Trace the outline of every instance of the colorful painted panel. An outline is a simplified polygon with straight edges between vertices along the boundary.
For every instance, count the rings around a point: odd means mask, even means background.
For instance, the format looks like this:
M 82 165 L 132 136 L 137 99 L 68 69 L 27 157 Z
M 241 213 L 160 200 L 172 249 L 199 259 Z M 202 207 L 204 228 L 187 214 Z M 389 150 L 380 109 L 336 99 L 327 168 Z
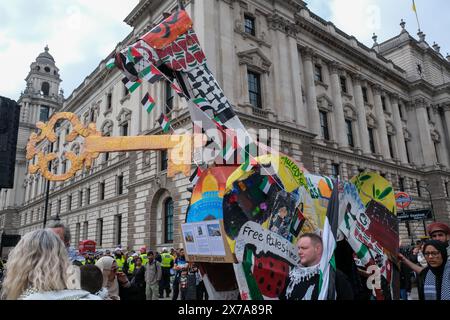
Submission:
M 223 197 L 225 190 L 227 178 L 235 171 L 236 167 L 230 166 L 232 167 L 217 167 L 209 169 L 203 172 L 194 188 L 191 199 L 191 203 L 187 215 L 186 222 L 198 222 L 206 220 L 210 220 L 223 219 Z

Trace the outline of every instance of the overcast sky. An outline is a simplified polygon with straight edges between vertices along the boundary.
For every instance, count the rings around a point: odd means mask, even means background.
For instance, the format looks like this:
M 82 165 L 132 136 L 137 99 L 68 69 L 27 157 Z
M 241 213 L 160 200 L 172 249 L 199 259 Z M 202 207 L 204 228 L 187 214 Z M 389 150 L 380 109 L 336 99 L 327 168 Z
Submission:
M 82 82 L 132 29 L 122 21 L 140 0 L 0 0 L 0 68 L 2 76 L 0 78 L 0 95 L 18 99 L 26 84 L 24 80 L 28 73 L 30 65 L 47 44 L 59 67 L 66 98 Z M 370 47 L 372 46 L 372 33 L 377 33 L 379 43 L 398 34 L 400 30 L 399 22 L 403 18 L 407 23 L 407 30 L 417 38 L 417 24 L 410 0 L 307 0 L 308 6 L 311 10 L 326 20 L 330 20 L 338 27 L 348 34 L 353 35 L 360 41 Z M 426 40 L 431 46 L 435 40 L 441 47 L 441 51 L 444 55 L 450 51 L 449 35 L 450 25 L 450 0 L 416 0 L 422 30 L 427 34 Z

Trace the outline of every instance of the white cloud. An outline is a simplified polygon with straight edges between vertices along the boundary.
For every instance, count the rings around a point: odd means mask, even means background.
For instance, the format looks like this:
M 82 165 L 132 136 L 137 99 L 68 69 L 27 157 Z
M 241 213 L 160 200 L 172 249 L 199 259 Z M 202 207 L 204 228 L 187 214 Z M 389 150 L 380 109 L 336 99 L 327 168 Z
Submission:
M 382 28 L 382 10 L 377 0 L 360 0 L 356 1 L 350 0 L 332 0 L 329 4 L 332 15 L 330 20 L 345 32 L 355 36 L 360 41 L 365 43 L 371 39 L 373 32 L 378 33 Z
M 139 0 L 98 0 L 94 1 L 86 0 L 42 0 L 38 2 L 26 0 L 15 0 L 17 1 L 0 3 L 0 69 L 3 75 L 0 79 L 0 94 L 18 100 L 21 91 L 25 88 L 24 78 L 28 75 L 30 65 L 48 44 L 57 64 L 60 69 L 66 94 L 70 94 L 73 89 L 80 84 L 87 75 L 86 73 L 74 74 L 66 74 L 63 70 L 86 70 L 88 65 L 91 71 L 104 59 L 127 34 L 133 30 L 122 21 Z

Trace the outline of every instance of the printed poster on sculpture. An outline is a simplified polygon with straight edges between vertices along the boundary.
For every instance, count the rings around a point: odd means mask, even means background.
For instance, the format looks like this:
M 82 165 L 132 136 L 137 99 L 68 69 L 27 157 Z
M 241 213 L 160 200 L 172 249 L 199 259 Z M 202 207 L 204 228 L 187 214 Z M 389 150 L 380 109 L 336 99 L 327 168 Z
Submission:
M 188 257 L 188 261 L 224 263 L 226 262 L 230 263 L 234 262 L 231 252 L 226 242 L 224 229 L 222 220 L 208 220 L 199 222 L 183 224 L 182 226 L 182 232 L 186 253 Z

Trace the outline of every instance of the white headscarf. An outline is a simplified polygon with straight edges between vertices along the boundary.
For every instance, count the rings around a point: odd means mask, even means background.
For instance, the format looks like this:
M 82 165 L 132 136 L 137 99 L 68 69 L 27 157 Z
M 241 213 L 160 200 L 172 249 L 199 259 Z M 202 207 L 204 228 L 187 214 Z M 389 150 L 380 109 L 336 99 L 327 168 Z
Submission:
M 104 256 L 97 261 L 96 266 L 100 268 L 103 274 L 103 287 L 105 287 L 108 291 L 108 298 L 114 300 L 120 300 L 119 293 L 119 286 L 118 281 L 116 276 L 113 281 L 109 281 L 109 277 L 112 267 L 112 265 L 115 261 L 112 257 L 108 256 Z

